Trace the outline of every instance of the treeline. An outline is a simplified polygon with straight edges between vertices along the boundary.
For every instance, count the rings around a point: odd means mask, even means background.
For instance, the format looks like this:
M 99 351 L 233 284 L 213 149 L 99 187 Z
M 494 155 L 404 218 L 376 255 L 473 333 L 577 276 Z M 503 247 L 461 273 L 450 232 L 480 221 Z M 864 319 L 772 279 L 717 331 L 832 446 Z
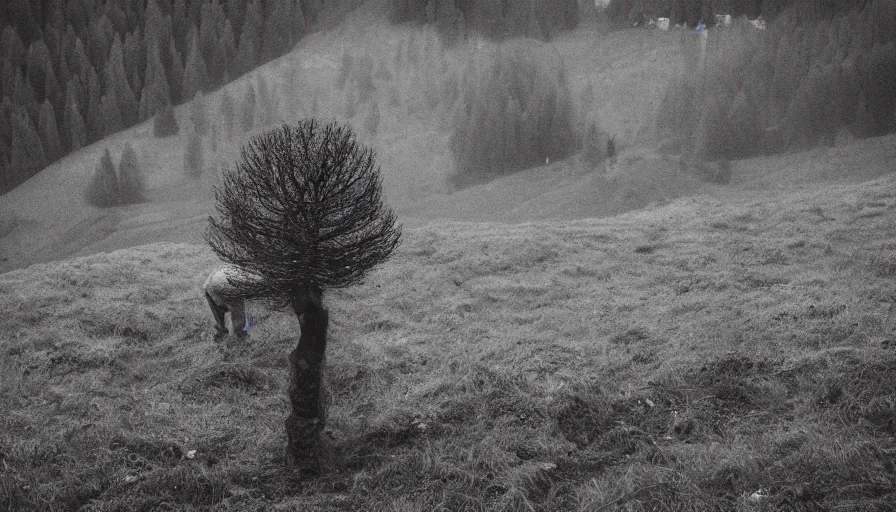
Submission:
M 351 1 L 331 2 L 316 0 L 12 0 L 0 3 L 0 98 L 0 193 L 5 193 L 63 155 L 151 117 L 165 108 L 192 99 L 197 92 L 208 92 L 267 61 L 288 51 L 321 17 Z
M 549 39 L 560 31 L 575 28 L 579 21 L 579 8 L 576 0 L 391 0 L 390 20 L 395 23 L 414 22 L 422 22 L 434 24 L 441 34 L 452 40 L 473 33 L 498 40 L 513 37 L 531 37 L 543 40 Z
M 862 138 L 882 135 L 896 130 L 896 3 L 891 0 L 871 0 L 851 9 L 842 8 L 818 9 L 825 2 L 797 3 L 783 12 L 767 30 L 756 30 L 744 21 L 729 28 L 710 30 L 706 57 L 702 69 L 698 64 L 696 35 L 688 44 L 694 47 L 688 69 L 670 83 L 658 113 L 657 131 L 663 146 L 709 160 L 746 157 L 814 146 L 820 143 L 832 143 L 840 136 Z
M 769 21 L 776 18 L 788 8 L 796 8 L 812 17 L 831 17 L 839 13 L 863 6 L 869 0 L 852 0 L 847 2 L 840 0 L 611 0 L 605 10 L 607 17 L 612 21 L 629 24 L 642 23 L 652 18 L 667 17 L 674 24 L 684 23 L 693 28 L 701 19 L 709 26 L 715 25 L 715 15 L 745 16 L 754 19 L 760 16 Z

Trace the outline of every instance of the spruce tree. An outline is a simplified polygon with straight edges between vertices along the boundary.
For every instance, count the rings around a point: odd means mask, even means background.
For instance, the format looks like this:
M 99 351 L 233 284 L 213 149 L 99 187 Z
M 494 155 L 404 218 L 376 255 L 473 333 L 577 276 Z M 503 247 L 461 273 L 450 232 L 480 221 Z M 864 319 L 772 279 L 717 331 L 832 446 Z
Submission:
M 17 71 L 13 90 L 11 96 L 13 104 L 23 107 L 34 123 L 38 118 L 39 110 L 39 105 L 36 100 L 33 90 L 28 81 L 24 79 L 21 71 Z
M 234 32 L 230 20 L 226 20 L 215 48 L 214 56 L 212 60 L 216 68 L 213 79 L 215 84 L 227 83 L 231 75 L 232 64 L 237 52 Z
M 266 62 L 283 54 L 289 46 L 291 29 L 290 25 L 291 21 L 290 3 L 286 0 L 275 2 L 267 2 L 267 5 L 262 33 L 263 34 L 262 55 L 262 62 Z
M 87 139 L 87 132 L 85 124 L 81 115 L 75 91 L 75 87 L 72 84 L 76 82 L 72 78 L 70 85 L 65 108 L 64 119 L 64 132 L 63 136 L 69 152 L 74 152 L 85 146 Z
M 104 72 L 106 95 L 116 100 L 119 113 L 120 124 L 124 127 L 131 126 L 137 122 L 138 116 L 139 104 L 128 80 L 125 67 L 124 50 L 120 37 L 116 37 L 112 44 L 108 60 Z M 109 91 L 115 91 L 110 96 Z
M 139 106 L 139 102 L 136 94 L 143 90 L 143 74 L 145 70 L 146 50 L 143 44 L 142 30 L 139 27 L 132 32 L 128 33 L 125 37 L 123 48 L 124 64 L 128 81 L 134 100 L 137 105 L 134 116 L 134 122 L 138 120 Z
M 18 107 L 13 111 L 11 119 L 12 130 L 11 147 L 11 166 L 14 173 L 23 181 L 36 173 L 48 164 L 41 140 L 30 117 L 24 108 Z
M 220 112 L 225 131 L 225 135 L 228 140 L 232 139 L 235 119 L 235 108 L 234 101 L 228 90 L 225 90 L 221 99 Z
M 196 179 L 202 175 L 203 171 L 204 162 L 202 140 L 199 134 L 195 132 L 190 132 L 187 138 L 187 143 L 185 147 L 184 160 L 184 169 L 186 174 L 190 177 Z
M 262 43 L 261 38 L 261 33 L 263 20 L 260 2 L 257 0 L 250 0 L 246 12 L 246 17 L 243 23 L 238 45 L 234 77 L 241 75 L 255 68 L 259 63 L 260 48 Z
M 86 118 L 88 142 L 93 142 L 101 139 L 105 136 L 104 127 L 105 123 L 102 116 L 101 104 L 102 98 L 102 89 L 99 78 L 95 70 L 91 67 L 89 71 L 88 79 L 87 100 L 87 113 Z
M 147 69 L 145 75 L 145 84 L 140 103 L 140 120 L 146 120 L 158 113 L 166 106 L 171 104 L 169 87 L 167 77 L 159 55 L 159 48 L 154 46 L 147 57 Z
M 242 105 L 240 120 L 241 118 L 241 129 L 246 133 L 251 131 L 254 127 L 256 110 L 256 97 L 254 88 L 250 82 L 247 87 L 245 99 Z
M 191 102 L 190 109 L 190 118 L 194 131 L 203 136 L 208 135 L 209 126 L 208 117 L 206 111 L 206 100 L 201 91 L 198 91 Z
M 117 98 L 114 89 L 110 89 L 107 94 L 102 97 L 100 110 L 103 123 L 103 131 L 107 136 L 118 132 L 125 128 L 122 120 Z
M 85 196 L 88 204 L 99 207 L 110 207 L 119 204 L 119 191 L 115 168 L 110 153 L 108 149 L 105 149 L 103 154 L 95 169 L 94 173 L 87 185 Z
M 168 46 L 169 58 L 170 62 L 168 78 L 169 88 L 172 103 L 177 104 L 190 99 L 184 96 L 182 87 L 184 79 L 185 71 L 182 58 L 182 54 L 178 51 L 173 41 L 170 41 Z
M 179 126 L 176 119 L 171 105 L 168 104 L 161 107 L 158 113 L 155 115 L 153 123 L 153 130 L 154 136 L 158 138 L 176 135 L 179 131 Z
M 54 109 L 48 100 L 45 100 L 41 108 L 39 127 L 40 136 L 43 143 L 44 152 L 48 162 L 53 162 L 60 158 L 63 154 L 61 141 Z
M 118 171 L 119 195 L 121 204 L 130 204 L 142 202 L 146 200 L 146 187 L 142 172 L 139 166 L 136 153 L 132 145 L 128 143 L 123 150 Z
M 47 73 L 48 68 L 52 73 L 52 66 L 49 51 L 43 40 L 37 40 L 31 44 L 28 52 L 26 76 L 30 85 L 34 92 L 36 101 L 42 103 L 46 96 L 45 86 L 48 78 Z
M 190 48 L 184 70 L 184 74 L 182 90 L 183 97 L 186 99 L 194 98 L 198 92 L 206 91 L 209 87 L 209 80 L 205 61 L 202 55 L 198 37 L 197 37 L 194 31 L 190 44 Z

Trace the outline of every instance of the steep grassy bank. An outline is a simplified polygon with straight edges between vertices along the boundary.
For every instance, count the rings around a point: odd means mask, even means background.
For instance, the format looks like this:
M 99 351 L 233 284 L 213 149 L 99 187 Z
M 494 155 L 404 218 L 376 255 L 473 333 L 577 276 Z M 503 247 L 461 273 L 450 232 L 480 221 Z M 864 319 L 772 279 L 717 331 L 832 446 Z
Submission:
M 198 288 L 214 257 L 202 246 L 158 244 L 15 270 L 0 277 L 0 492 L 0 510 L 505 510 L 808 509 L 886 510 L 896 499 L 896 332 L 896 244 L 896 178 L 892 174 L 866 184 L 833 186 L 771 199 L 744 193 L 723 199 L 701 196 L 609 219 L 515 225 L 441 223 L 409 230 L 399 253 L 360 287 L 329 295 L 332 335 L 328 362 L 331 461 L 326 475 L 303 480 L 283 467 L 286 355 L 297 338 L 297 322 L 288 315 L 252 308 L 254 330 L 248 343 L 211 341 L 211 318 Z

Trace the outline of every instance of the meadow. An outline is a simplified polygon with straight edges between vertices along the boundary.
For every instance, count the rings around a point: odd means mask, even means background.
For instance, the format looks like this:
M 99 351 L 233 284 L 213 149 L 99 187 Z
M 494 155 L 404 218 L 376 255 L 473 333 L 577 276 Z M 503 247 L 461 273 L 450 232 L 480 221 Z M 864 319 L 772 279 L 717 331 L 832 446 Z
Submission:
M 0 442 L 0 507 L 7 510 L 763 510 L 791 509 L 888 510 L 896 498 L 896 380 L 896 311 L 896 178 L 889 175 L 860 184 L 840 184 L 775 195 L 742 191 L 724 197 L 696 196 L 606 219 L 508 224 L 442 222 L 408 229 L 401 249 L 361 286 L 327 294 L 331 325 L 326 379 L 330 397 L 326 470 L 319 476 L 297 475 L 284 464 L 286 356 L 298 338 L 294 316 L 252 306 L 253 329 L 249 341 L 212 342 L 212 320 L 199 288 L 215 257 L 205 245 L 160 243 L 33 266 L 0 275 L 2 347 Z

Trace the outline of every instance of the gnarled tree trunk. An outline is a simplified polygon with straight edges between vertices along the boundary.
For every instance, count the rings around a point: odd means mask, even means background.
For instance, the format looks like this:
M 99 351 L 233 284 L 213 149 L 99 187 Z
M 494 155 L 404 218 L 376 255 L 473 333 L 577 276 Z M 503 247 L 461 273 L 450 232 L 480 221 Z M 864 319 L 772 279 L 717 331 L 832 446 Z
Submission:
M 301 335 L 298 345 L 289 355 L 290 375 L 288 395 L 292 411 L 285 421 L 288 443 L 288 458 L 292 464 L 309 469 L 316 469 L 321 455 L 321 434 L 326 422 L 326 415 L 323 384 L 322 380 L 326 346 L 326 333 L 328 325 L 328 311 L 320 304 L 319 300 L 310 300 L 302 304 L 296 303 L 294 309 L 299 318 L 301 329 Z

